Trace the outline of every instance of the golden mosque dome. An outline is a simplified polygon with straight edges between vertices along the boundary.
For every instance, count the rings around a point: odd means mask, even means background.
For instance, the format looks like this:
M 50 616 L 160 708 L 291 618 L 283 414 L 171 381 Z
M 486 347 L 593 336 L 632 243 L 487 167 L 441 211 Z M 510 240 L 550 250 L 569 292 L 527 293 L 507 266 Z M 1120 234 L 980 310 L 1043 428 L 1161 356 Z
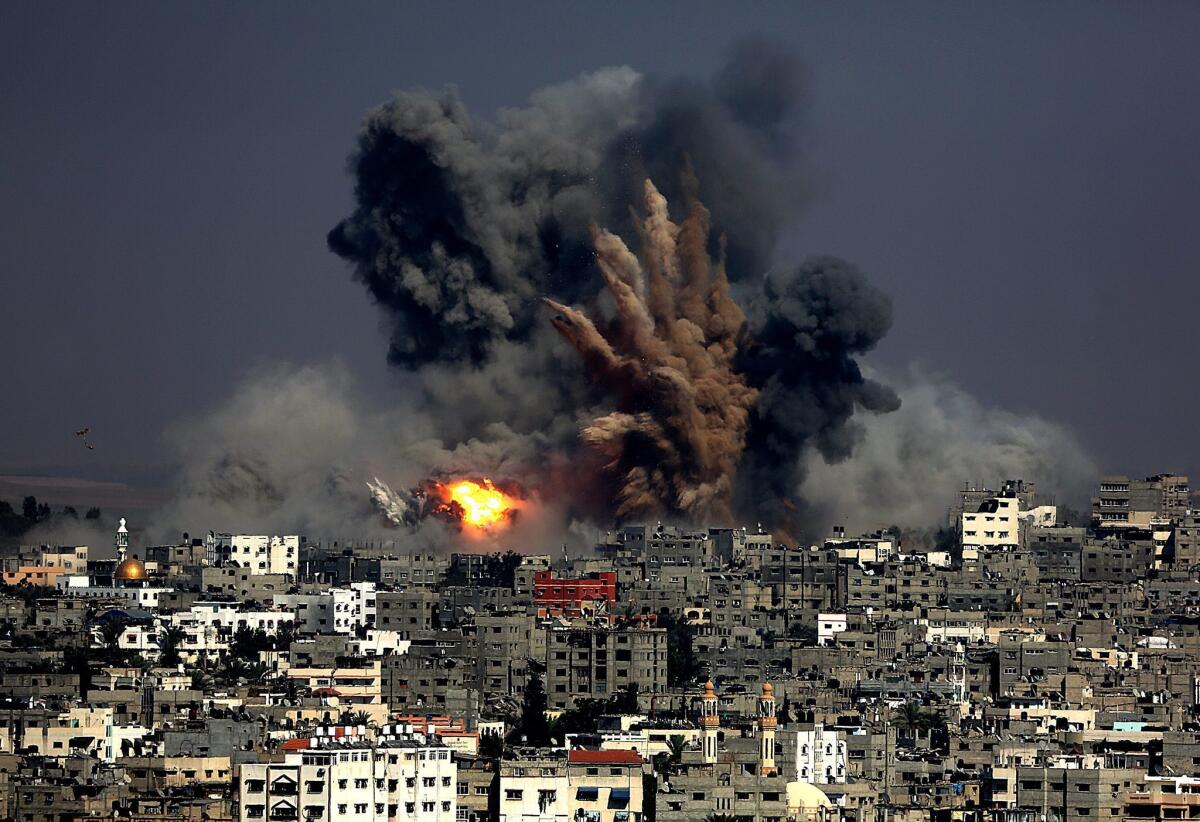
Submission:
M 142 562 L 134 558 L 127 558 L 118 565 L 113 574 L 113 579 L 122 581 L 139 580 L 145 579 L 147 575 L 146 570 Z

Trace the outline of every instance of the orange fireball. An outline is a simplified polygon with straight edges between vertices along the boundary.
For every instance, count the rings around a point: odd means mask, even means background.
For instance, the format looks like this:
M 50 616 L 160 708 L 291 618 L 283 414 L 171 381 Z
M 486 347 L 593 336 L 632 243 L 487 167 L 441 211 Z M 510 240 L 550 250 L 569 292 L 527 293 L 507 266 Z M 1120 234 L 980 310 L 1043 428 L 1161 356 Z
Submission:
M 443 491 L 461 510 L 461 522 L 477 528 L 486 528 L 503 522 L 512 516 L 516 507 L 516 501 L 497 489 L 490 480 L 484 479 L 480 482 L 464 479 L 443 486 Z

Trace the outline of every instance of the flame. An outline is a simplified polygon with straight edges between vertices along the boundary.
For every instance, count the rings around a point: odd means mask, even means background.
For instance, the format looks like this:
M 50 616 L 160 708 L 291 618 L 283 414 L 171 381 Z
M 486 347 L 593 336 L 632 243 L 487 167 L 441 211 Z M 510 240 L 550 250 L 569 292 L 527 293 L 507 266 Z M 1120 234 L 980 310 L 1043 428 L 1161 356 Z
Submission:
M 516 499 L 497 489 L 491 481 L 485 478 L 480 481 L 462 480 L 438 486 L 445 501 L 444 508 L 447 512 L 458 514 L 461 522 L 476 528 L 485 529 L 504 523 L 514 515 L 518 504 Z

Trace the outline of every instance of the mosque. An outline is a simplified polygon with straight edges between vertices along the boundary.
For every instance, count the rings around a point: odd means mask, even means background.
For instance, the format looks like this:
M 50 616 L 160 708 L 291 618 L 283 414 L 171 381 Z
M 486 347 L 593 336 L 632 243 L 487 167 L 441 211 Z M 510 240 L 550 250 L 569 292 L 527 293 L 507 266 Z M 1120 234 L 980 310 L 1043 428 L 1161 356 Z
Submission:
M 120 518 L 115 540 L 117 560 L 117 564 L 112 574 L 113 584 L 145 581 L 147 577 L 145 565 L 139 560 L 133 557 L 127 557 L 129 545 L 129 533 L 126 526 L 126 518 Z
M 121 518 L 115 534 L 116 562 L 112 572 L 100 571 L 83 575 L 60 576 L 57 585 L 59 590 L 69 596 L 106 599 L 124 599 L 129 608 L 152 610 L 158 607 L 162 595 L 174 592 L 173 588 L 163 587 L 151 579 L 143 562 L 129 555 L 129 543 L 130 537 L 125 518 Z

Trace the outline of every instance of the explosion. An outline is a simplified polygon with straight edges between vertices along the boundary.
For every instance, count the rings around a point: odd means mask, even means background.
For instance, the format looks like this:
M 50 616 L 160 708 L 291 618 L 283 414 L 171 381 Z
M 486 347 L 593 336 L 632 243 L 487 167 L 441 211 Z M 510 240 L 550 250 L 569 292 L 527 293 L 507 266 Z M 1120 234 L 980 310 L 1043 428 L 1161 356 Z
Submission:
M 650 78 L 626 67 L 601 70 L 536 92 L 524 108 L 507 109 L 496 123 L 479 125 L 453 88 L 440 93 L 402 92 L 366 116 L 352 160 L 356 208 L 327 235 L 330 249 L 347 260 L 390 320 L 390 362 L 411 372 L 423 428 L 441 453 L 419 469 L 440 478 L 515 476 L 568 521 L 601 522 L 656 516 L 693 522 L 759 521 L 773 527 L 808 517 L 798 493 L 810 451 L 831 462 L 848 458 L 861 436 L 858 412 L 888 413 L 900 405 L 896 393 L 864 376 L 857 360 L 888 333 L 891 304 L 854 266 L 824 255 L 790 266 L 776 263 L 774 243 L 806 194 L 793 150 L 805 95 L 798 60 L 769 44 L 747 43 L 709 80 Z M 630 214 L 628 203 L 645 203 L 641 214 Z M 666 204 L 682 206 L 676 222 Z M 547 324 L 543 304 L 557 312 Z
M 582 431 L 582 440 L 605 458 L 605 469 L 616 476 L 617 518 L 651 514 L 664 508 L 694 517 L 716 516 L 728 522 L 735 473 L 743 450 L 750 413 L 758 393 L 732 367 L 746 315 L 730 296 L 723 256 L 714 261 L 707 254 L 710 214 L 698 199 L 696 178 L 688 167 L 683 174 L 686 215 L 678 225 L 670 220 L 667 202 L 649 179 L 644 184 L 645 219 L 639 229 L 642 246 L 640 257 L 633 254 L 619 236 L 594 227 L 593 242 L 601 275 L 616 305 L 617 316 L 603 332 L 586 315 L 546 297 L 544 301 L 558 313 L 552 321 L 557 331 L 579 351 L 592 375 L 617 396 L 617 410 L 592 420 Z
M 391 526 L 416 526 L 431 516 L 460 528 L 464 525 L 482 531 L 491 531 L 511 524 L 524 504 L 526 497 L 524 489 L 514 482 L 505 482 L 499 486 L 487 477 L 467 478 L 445 481 L 430 479 L 415 487 L 399 493 L 392 490 L 390 486 L 376 477 L 373 482 L 367 482 L 373 504 Z
M 489 529 L 509 523 L 516 515 L 519 503 L 517 499 L 506 494 L 495 486 L 491 480 L 484 478 L 479 481 L 463 479 L 446 484 L 434 483 L 433 490 L 440 500 L 435 506 L 433 513 L 479 529 Z

